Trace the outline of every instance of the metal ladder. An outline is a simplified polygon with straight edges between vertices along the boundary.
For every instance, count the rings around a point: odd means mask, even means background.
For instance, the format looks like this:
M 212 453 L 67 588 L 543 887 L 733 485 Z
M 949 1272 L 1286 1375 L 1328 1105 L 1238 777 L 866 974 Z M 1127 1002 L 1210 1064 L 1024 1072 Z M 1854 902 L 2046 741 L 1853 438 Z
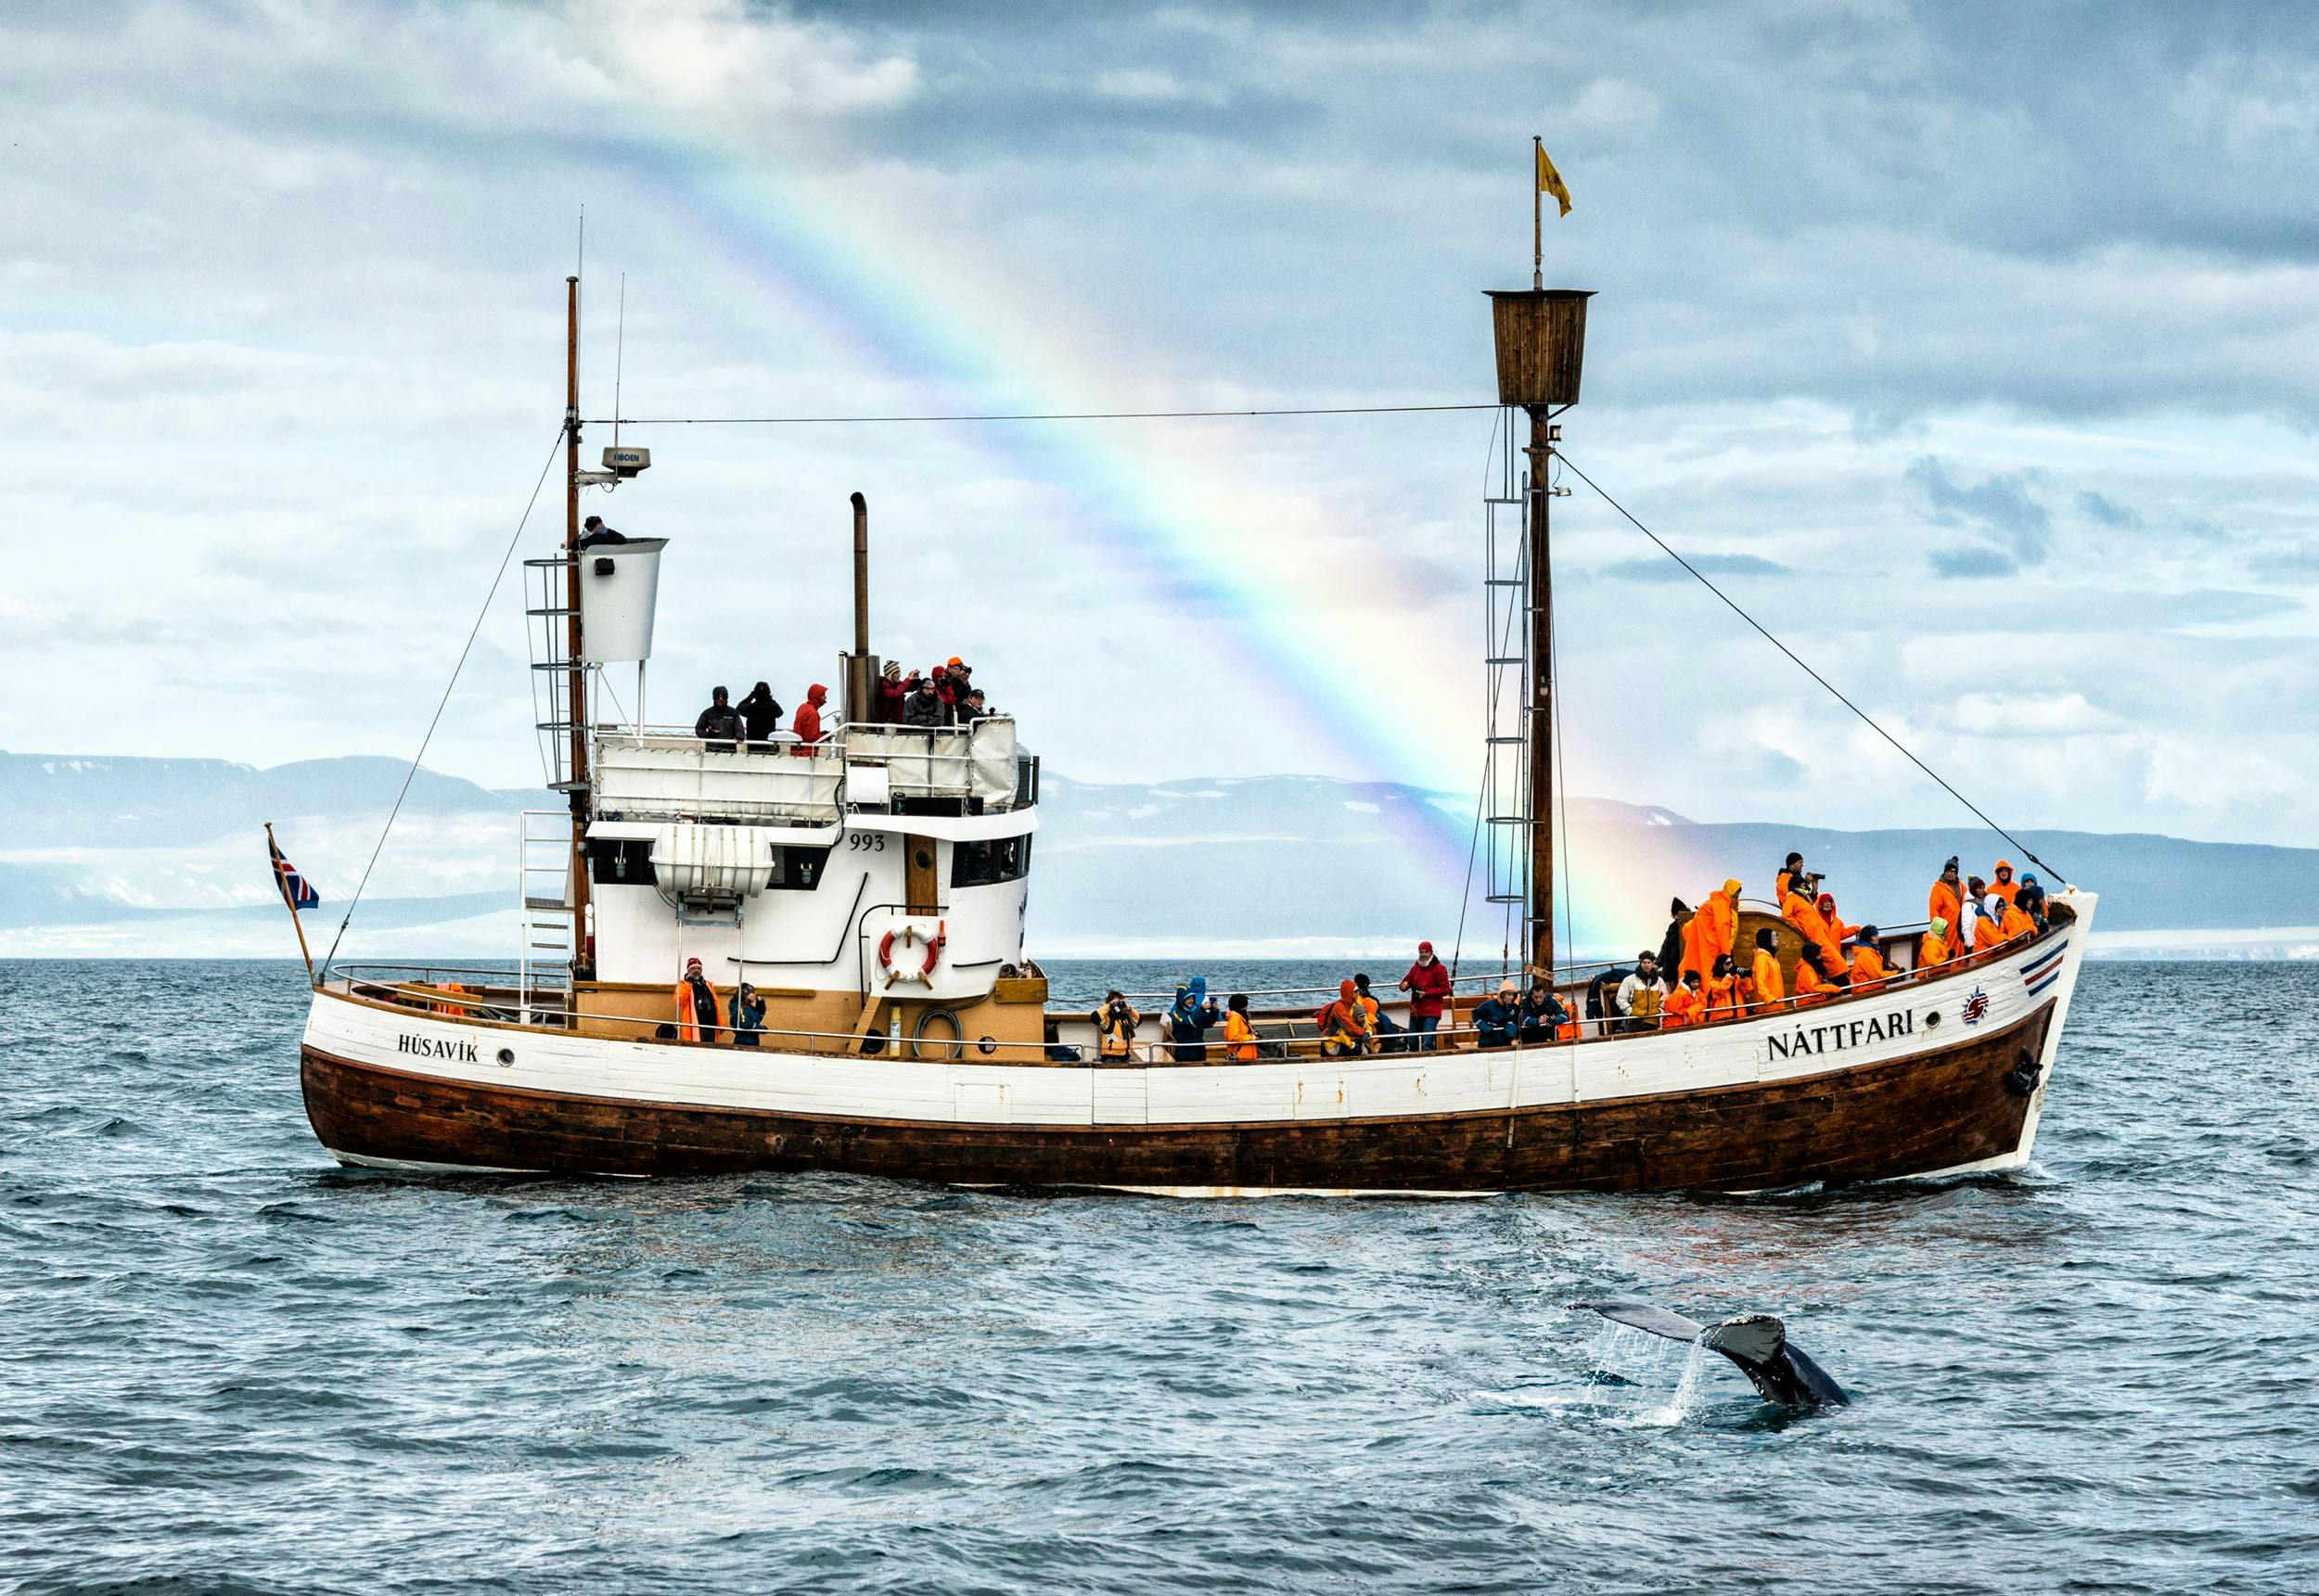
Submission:
M 537 1015 L 568 1021 L 573 1010 L 573 969 L 579 951 L 571 887 L 571 815 L 566 811 L 524 811 L 519 817 L 519 903 L 520 926 L 519 991 L 521 1022 L 532 1025 Z
M 1505 456 L 1505 480 L 1497 492 L 1485 496 L 1485 764 L 1480 799 L 1488 837 L 1486 902 L 1525 906 L 1530 900 L 1529 750 L 1531 727 L 1526 480 L 1510 448 Z M 1505 424 L 1510 440 L 1513 412 Z
M 569 632 L 570 609 L 566 577 L 575 561 L 568 555 L 525 559 L 527 589 L 526 619 L 534 684 L 535 727 L 552 790 L 568 793 L 587 785 L 573 779 L 571 740 L 576 729 L 585 735 L 588 705 L 573 703 Z

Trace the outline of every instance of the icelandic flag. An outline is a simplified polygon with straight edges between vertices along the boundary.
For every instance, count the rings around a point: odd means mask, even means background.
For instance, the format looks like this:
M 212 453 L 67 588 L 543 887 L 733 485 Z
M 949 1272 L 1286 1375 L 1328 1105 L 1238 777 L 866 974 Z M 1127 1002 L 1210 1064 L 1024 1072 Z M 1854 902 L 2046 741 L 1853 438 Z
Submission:
M 269 835 L 269 850 L 277 886 L 293 913 L 318 906 L 321 900 L 318 893 L 283 854 L 278 846 Z

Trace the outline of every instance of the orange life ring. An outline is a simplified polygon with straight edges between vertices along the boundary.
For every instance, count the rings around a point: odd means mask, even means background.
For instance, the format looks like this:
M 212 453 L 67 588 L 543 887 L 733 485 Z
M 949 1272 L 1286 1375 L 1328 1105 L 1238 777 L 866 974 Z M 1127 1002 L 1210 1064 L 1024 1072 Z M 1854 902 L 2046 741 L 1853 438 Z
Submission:
M 912 978 L 929 981 L 939 962 L 942 951 L 946 944 L 946 922 L 939 921 L 936 934 L 926 941 L 927 952 L 920 970 Z M 886 984 L 890 986 L 905 976 L 893 967 L 892 951 L 897 933 L 890 929 L 883 935 L 878 951 L 879 967 L 886 971 Z M 904 947 L 916 945 L 916 934 L 915 924 L 905 923 L 900 934 Z

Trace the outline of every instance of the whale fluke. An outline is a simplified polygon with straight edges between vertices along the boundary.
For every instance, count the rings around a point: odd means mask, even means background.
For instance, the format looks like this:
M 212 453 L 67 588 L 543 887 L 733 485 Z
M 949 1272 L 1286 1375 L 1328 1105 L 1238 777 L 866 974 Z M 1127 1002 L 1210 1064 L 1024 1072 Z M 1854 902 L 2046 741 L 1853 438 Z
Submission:
M 1699 1343 L 1726 1356 L 1744 1373 L 1765 1400 L 1792 1411 L 1849 1404 L 1850 1398 L 1840 1386 L 1807 1355 L 1787 1342 L 1784 1321 L 1772 1315 L 1743 1315 L 1708 1326 L 1650 1304 L 1630 1298 L 1572 1304 L 1573 1308 L 1672 1340 Z

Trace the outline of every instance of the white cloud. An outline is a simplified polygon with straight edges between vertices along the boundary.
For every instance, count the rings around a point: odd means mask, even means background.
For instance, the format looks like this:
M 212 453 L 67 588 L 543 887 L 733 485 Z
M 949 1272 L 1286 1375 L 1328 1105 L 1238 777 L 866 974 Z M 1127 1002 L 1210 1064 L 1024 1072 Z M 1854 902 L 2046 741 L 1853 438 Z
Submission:
M 1527 273 L 1526 138 L 1542 127 L 1581 204 L 1550 236 L 1556 270 L 1601 288 L 1570 455 L 1676 545 L 1784 567 L 1732 593 L 1944 772 L 2042 822 L 2300 840 L 2319 821 L 2306 770 L 2319 707 L 2308 685 L 2318 284 L 2297 171 L 2313 145 L 2313 23 L 2274 17 L 2264 52 L 2216 52 L 2172 17 L 2024 19 L 2044 35 L 1998 59 L 1944 12 L 1875 7 L 1802 45 L 1780 7 L 1731 12 L 1710 57 L 1685 16 L 1605 7 L 1538 38 L 1454 9 L 1396 15 L 917 13 L 905 21 L 741 4 L 205 7 L 157 3 L 0 23 L 0 76 L 20 115 L 0 198 L 9 219 L 0 365 L 17 564 L 0 599 L 0 746 L 284 758 L 413 746 L 560 414 L 561 286 L 578 205 L 590 207 L 586 408 L 608 405 L 614 273 L 630 274 L 624 383 L 630 414 L 833 414 L 1123 403 L 1153 408 L 1460 400 L 1488 392 L 1487 326 L 1473 291 Z M 1304 769 L 1458 785 L 1479 760 L 1479 513 L 1487 416 L 1093 427 L 1065 438 L 953 429 L 663 430 L 654 476 L 611 500 L 616 522 L 674 535 L 654 703 L 683 709 L 713 680 L 825 681 L 844 623 L 844 494 L 872 497 L 876 645 L 917 663 L 965 651 L 1051 762 L 1118 779 Z M 1950 804 L 1692 583 L 1592 581 L 1585 573 L 1659 555 L 1582 492 L 1557 506 L 1558 628 L 1572 784 L 1712 817 L 1943 819 Z M 429 760 L 507 785 L 534 774 L 520 623 L 504 594 Z M 1927 457 L 1960 492 L 2011 481 L 2052 512 L 2041 565 L 1967 582 L 1927 579 L 1945 529 L 1906 472 Z M 2187 683 L 2229 723 L 2179 713 Z

